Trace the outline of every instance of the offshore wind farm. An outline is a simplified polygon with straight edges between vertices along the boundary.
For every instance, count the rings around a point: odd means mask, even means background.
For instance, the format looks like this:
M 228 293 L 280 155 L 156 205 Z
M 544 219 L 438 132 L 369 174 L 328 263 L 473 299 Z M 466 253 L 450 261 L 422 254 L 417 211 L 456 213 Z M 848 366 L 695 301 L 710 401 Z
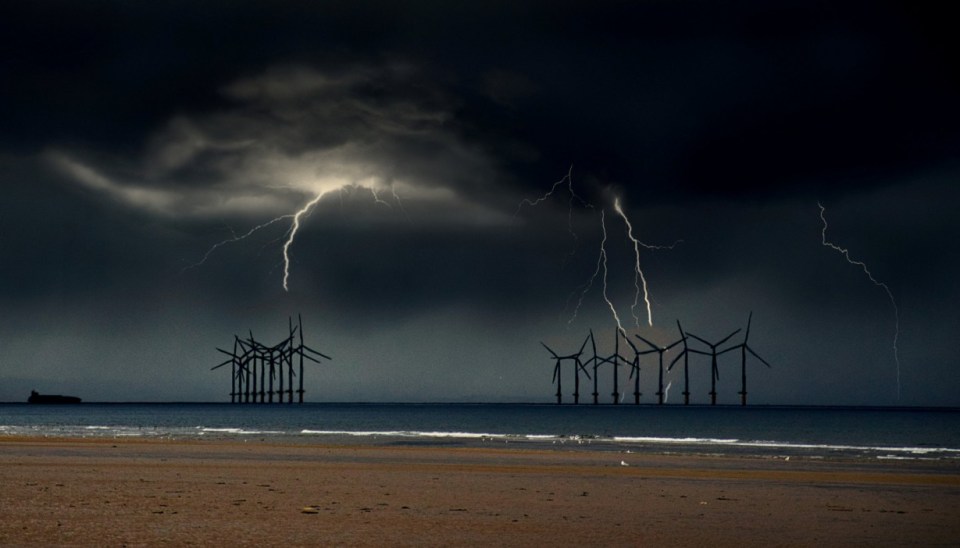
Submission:
M 664 355 L 670 350 L 687 341 L 687 337 L 693 337 L 711 350 L 709 352 L 685 347 L 671 359 L 667 372 L 689 352 L 710 357 L 710 405 L 717 405 L 717 382 L 719 378 L 718 356 L 737 350 L 741 350 L 740 385 L 740 405 L 747 405 L 746 357 L 748 353 L 768 368 L 773 367 L 747 345 L 752 317 L 752 312 L 748 320 L 743 342 L 719 349 L 741 330 L 738 329 L 715 344 L 683 330 L 678 321 L 681 338 L 662 346 L 649 341 L 638 334 L 633 335 L 648 346 L 648 350 L 639 350 L 625 332 L 615 328 L 614 354 L 606 357 L 597 354 L 596 342 L 592 329 L 576 354 L 560 356 L 541 342 L 556 361 L 553 372 L 553 382 L 556 386 L 556 404 L 563 404 L 562 377 L 562 361 L 573 361 L 572 367 L 574 384 L 573 404 L 579 403 L 579 379 L 581 371 L 590 378 L 586 365 L 592 365 L 596 385 L 601 365 L 608 364 L 613 380 L 612 405 L 623 403 L 619 388 L 620 384 L 617 368 L 623 364 L 630 364 L 629 378 L 633 380 L 633 404 L 640 405 L 640 392 L 641 356 L 657 354 L 655 404 L 666 405 L 668 395 L 664 387 Z M 685 364 L 683 405 L 690 405 L 688 364 Z M 633 359 L 620 355 L 619 344 L 621 338 L 634 351 Z M 593 355 L 589 357 L 584 357 L 584 350 L 590 341 Z M 593 404 L 598 404 L 597 391 L 595 387 Z

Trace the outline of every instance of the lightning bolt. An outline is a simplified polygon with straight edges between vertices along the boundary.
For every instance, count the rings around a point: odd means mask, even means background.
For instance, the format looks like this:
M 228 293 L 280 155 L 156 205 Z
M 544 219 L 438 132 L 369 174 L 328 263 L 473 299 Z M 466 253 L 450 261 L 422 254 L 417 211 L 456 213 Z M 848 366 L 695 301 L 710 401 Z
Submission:
M 626 332 L 623 327 L 621 320 L 615 307 L 608 295 L 607 291 L 608 283 L 608 269 L 606 245 L 608 237 L 605 221 L 605 212 L 601 209 L 601 219 L 602 237 L 600 245 L 600 250 L 595 271 L 588 281 L 580 295 L 577 305 L 571 318 L 568 322 L 569 326 L 576 318 L 585 296 L 590 290 L 594 282 L 602 271 L 602 296 L 607 305 L 610 310 L 620 332 L 626 337 Z
M 635 325 L 639 328 L 640 320 L 636 311 L 639 301 L 640 294 L 642 288 L 643 298 L 646 308 L 648 325 L 653 326 L 651 305 L 649 297 L 649 292 L 646 279 L 640 266 L 640 242 L 633 234 L 633 228 L 631 223 L 621 208 L 619 198 L 614 198 L 614 210 L 620 215 L 627 227 L 627 237 L 633 243 L 634 259 L 634 280 L 635 290 L 634 301 L 631 307 L 631 312 L 635 320 Z
M 247 232 L 239 236 L 235 235 L 231 238 L 224 240 L 213 245 L 204 255 L 201 260 L 193 264 L 187 266 L 181 269 L 181 274 L 191 269 L 203 265 L 215 250 L 225 245 L 243 240 L 251 236 L 258 231 L 285 219 L 292 218 L 294 215 L 283 215 L 256 226 L 252 228 Z
M 619 197 L 614 198 L 613 210 L 621 217 L 626 226 L 626 235 L 633 245 L 634 259 L 634 280 L 635 292 L 631 312 L 638 328 L 640 324 L 640 318 L 637 312 L 641 293 L 645 304 L 647 323 L 652 326 L 652 309 L 646 277 L 640 266 L 640 248 L 652 250 L 672 249 L 683 240 L 679 240 L 668 246 L 662 246 L 646 244 L 634 236 L 632 223 L 621 207 Z M 608 235 L 605 220 L 605 212 L 601 210 L 601 219 L 602 239 L 596 267 L 586 284 L 580 287 L 579 298 L 568 325 L 575 321 L 586 294 L 590 291 L 598 277 L 602 278 L 604 300 L 610 309 L 620 331 L 625 333 L 621 320 L 607 292 L 608 268 L 608 257 L 606 246 Z M 565 185 L 570 197 L 568 203 L 568 230 L 574 242 L 571 257 L 575 252 L 579 238 L 573 228 L 572 212 L 576 201 L 585 207 L 593 209 L 593 205 L 587 202 L 576 193 L 573 187 L 571 164 L 566 175 L 552 185 L 548 191 L 534 199 L 525 198 L 518 205 L 514 217 L 518 215 L 524 205 L 535 207 L 548 199 Z M 568 299 L 567 304 L 578 293 L 575 289 Z
M 408 223 L 412 222 L 404 206 L 400 196 L 397 192 L 395 186 L 391 183 L 389 189 L 401 212 L 402 212 Z
M 634 280 L 635 290 L 634 301 L 631 308 L 631 312 L 635 320 L 636 327 L 640 327 L 640 319 L 636 311 L 639 304 L 639 299 L 642 291 L 647 315 L 647 321 L 649 326 L 653 326 L 651 304 L 647 282 L 644 274 L 640 266 L 640 247 L 650 250 L 674 249 L 674 247 L 683 241 L 679 239 L 669 246 L 655 245 L 647 244 L 637 239 L 633 234 L 633 226 L 621 207 L 619 198 L 615 196 L 614 203 L 614 209 L 620 216 L 623 220 L 626 226 L 628 239 L 632 242 L 634 254 Z
M 567 188 L 570 195 L 570 203 L 576 200 L 586 207 L 593 208 L 593 206 L 581 198 L 573 189 L 572 174 L 573 165 L 568 168 L 568 172 L 564 177 L 557 181 L 551 186 L 550 190 L 535 199 L 524 198 L 518 205 L 516 212 L 514 214 L 514 218 L 518 215 L 524 204 L 531 206 L 536 206 L 546 200 L 553 195 L 560 186 L 567 182 Z
M 664 401 L 665 405 L 668 401 L 670 388 L 672 387 L 672 380 L 667 382 L 667 384 L 664 388 Z
M 859 266 L 871 282 L 885 291 L 893 308 L 895 316 L 895 332 L 893 342 L 894 359 L 896 364 L 897 397 L 899 402 L 901 394 L 901 366 L 899 356 L 898 342 L 900 330 L 900 321 L 899 310 L 893 294 L 888 285 L 877 280 L 872 274 L 864 262 L 855 260 L 851 257 L 848 249 L 839 246 L 827 240 L 827 234 L 828 224 L 825 215 L 825 208 L 822 204 L 818 202 L 818 206 L 820 210 L 820 217 L 823 225 L 822 232 L 822 245 L 838 252 L 843 255 L 847 262 L 855 266 Z
M 573 246 L 569 255 L 573 256 L 576 251 L 579 238 L 573 228 L 573 220 L 572 216 L 575 201 L 580 203 L 583 207 L 593 209 L 594 206 L 586 201 L 577 194 L 573 188 L 572 171 L 573 167 L 571 164 L 566 175 L 551 186 L 550 190 L 533 200 L 525 198 L 519 203 L 513 217 L 518 215 L 525 204 L 533 207 L 538 205 L 548 199 L 565 183 L 570 197 L 568 201 L 568 231 L 573 241 Z
M 254 227 L 241 235 L 237 235 L 212 245 L 199 261 L 184 268 L 181 272 L 203 265 L 216 250 L 228 244 L 238 242 L 248 238 L 259 231 L 284 220 L 290 220 L 290 226 L 285 233 L 285 239 L 282 247 L 283 269 L 282 288 L 289 293 L 289 284 L 291 260 L 291 250 L 304 218 L 309 215 L 316 205 L 328 194 L 335 191 L 339 193 L 342 206 L 343 192 L 350 188 L 350 185 L 340 185 L 320 192 L 307 202 L 296 212 L 279 216 Z M 351 188 L 364 188 L 370 192 L 374 202 L 392 208 L 390 203 L 380 198 L 379 191 L 373 187 L 360 187 L 355 185 Z M 390 191 L 402 210 L 403 208 L 400 197 L 392 187 Z
M 372 187 L 369 189 L 374 199 L 375 203 L 380 204 L 392 209 L 392 206 L 387 202 L 379 197 L 379 193 L 376 189 Z
M 300 220 L 305 215 L 318 203 L 327 192 L 321 192 L 293 215 L 293 220 L 286 240 L 283 246 L 282 251 L 284 262 L 283 289 L 289 293 L 289 288 L 288 283 L 289 277 L 290 259 L 289 250 L 293 243 L 300 226 Z

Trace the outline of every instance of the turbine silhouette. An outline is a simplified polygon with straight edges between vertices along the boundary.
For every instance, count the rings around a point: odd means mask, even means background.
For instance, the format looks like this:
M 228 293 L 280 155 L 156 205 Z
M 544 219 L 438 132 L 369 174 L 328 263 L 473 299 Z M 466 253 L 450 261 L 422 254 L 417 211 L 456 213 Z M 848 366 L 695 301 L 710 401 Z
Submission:
M 769 368 L 771 368 L 770 364 L 756 353 L 753 349 L 748 346 L 748 342 L 752 318 L 752 310 L 748 317 L 748 323 L 743 342 L 737 345 L 732 346 L 719 352 L 718 356 L 737 349 L 741 349 L 741 390 L 739 393 L 741 396 L 741 405 L 744 406 L 747 404 L 747 389 L 746 372 L 747 354 L 748 352 Z
M 659 363 L 658 390 L 656 394 L 658 397 L 658 404 L 663 405 L 665 395 L 663 383 L 664 371 L 664 353 L 681 343 L 685 343 L 686 339 L 685 336 L 667 346 L 661 346 L 657 345 L 637 334 L 634 336 L 648 345 L 652 349 L 643 354 L 658 352 Z
M 711 356 L 711 389 L 710 393 L 711 399 L 711 405 L 716 405 L 716 382 L 719 378 L 719 373 L 717 359 L 718 353 L 717 348 L 742 330 L 738 329 L 716 343 L 711 343 L 693 333 L 687 332 L 686 335 L 694 338 L 706 345 L 710 347 L 711 351 L 709 353 L 693 349 L 687 349 L 687 351 L 703 355 L 707 355 Z
M 634 380 L 634 393 L 635 405 L 639 405 L 641 393 L 640 388 L 640 374 L 641 370 L 640 363 L 640 356 L 653 353 L 655 350 L 640 351 L 632 342 L 629 338 L 625 337 L 624 339 L 634 352 L 634 359 L 631 365 L 631 369 L 629 377 Z
M 667 369 L 668 373 L 682 357 L 684 361 L 684 390 L 682 393 L 684 397 L 684 405 L 689 405 L 689 398 L 690 394 L 689 387 L 689 354 L 691 351 L 687 344 L 687 337 L 682 328 L 679 320 L 676 321 L 681 340 L 680 340 L 683 345 L 683 349 L 671 362 Z
M 553 376 L 553 382 L 557 384 L 557 391 L 556 396 L 558 405 L 562 403 L 562 390 L 561 386 L 562 374 L 561 365 L 563 360 L 570 360 L 574 361 L 574 369 L 575 389 L 573 393 L 574 400 L 574 404 L 579 404 L 579 375 L 581 370 L 590 378 L 589 373 L 580 358 L 586 346 L 587 342 L 592 339 L 592 332 L 584 341 L 577 353 L 563 356 L 559 355 L 548 346 L 541 341 L 541 345 L 546 349 L 556 361 Z

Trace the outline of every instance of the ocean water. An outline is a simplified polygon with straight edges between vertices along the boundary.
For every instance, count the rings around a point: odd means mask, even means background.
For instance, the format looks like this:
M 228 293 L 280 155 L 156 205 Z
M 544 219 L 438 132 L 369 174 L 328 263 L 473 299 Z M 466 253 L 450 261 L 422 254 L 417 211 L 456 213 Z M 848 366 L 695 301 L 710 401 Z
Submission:
M 513 445 L 581 447 L 663 453 L 739 454 L 888 459 L 960 460 L 960 409 L 785 407 L 581 405 L 515 404 L 310 404 L 90 403 L 71 405 L 39 405 L 0 403 L 0 435 L 258 440 L 308 444 L 335 443 L 509 446 Z

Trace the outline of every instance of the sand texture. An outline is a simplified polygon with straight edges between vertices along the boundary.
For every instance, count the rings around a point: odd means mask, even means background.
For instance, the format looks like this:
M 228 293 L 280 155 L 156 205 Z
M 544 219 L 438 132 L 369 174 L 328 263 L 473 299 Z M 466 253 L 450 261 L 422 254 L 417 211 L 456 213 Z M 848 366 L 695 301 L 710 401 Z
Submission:
M 953 462 L 780 459 L 651 455 L 615 451 L 440 447 L 284 445 L 258 442 L 84 440 L 0 438 L 0 545 L 154 546 L 158 545 L 411 546 L 957 546 L 960 541 L 960 468 Z

